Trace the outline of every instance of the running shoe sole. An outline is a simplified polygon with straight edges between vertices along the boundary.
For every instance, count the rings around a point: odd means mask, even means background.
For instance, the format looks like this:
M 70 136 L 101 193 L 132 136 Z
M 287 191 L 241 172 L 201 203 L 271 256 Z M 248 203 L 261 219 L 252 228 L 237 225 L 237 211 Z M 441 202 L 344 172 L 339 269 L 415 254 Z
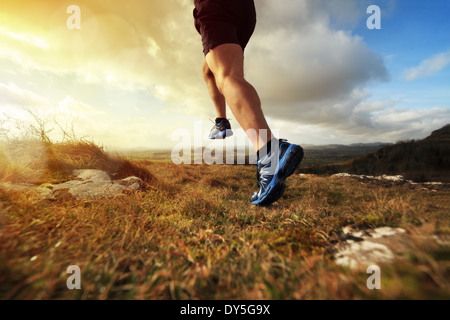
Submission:
M 225 130 L 227 131 L 222 131 L 215 135 L 208 138 L 211 140 L 222 140 L 228 137 L 234 136 L 233 135 L 233 131 L 230 129 Z

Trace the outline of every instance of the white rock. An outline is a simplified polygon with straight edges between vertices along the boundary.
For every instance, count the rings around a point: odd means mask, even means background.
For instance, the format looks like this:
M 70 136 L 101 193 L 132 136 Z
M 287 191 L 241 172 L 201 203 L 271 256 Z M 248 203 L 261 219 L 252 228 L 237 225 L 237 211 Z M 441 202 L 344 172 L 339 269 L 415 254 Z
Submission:
M 382 227 L 383 228 L 379 228 L 372 230 L 369 232 L 371 237 L 375 239 L 386 237 L 393 236 L 400 233 L 401 234 L 405 233 L 406 232 L 405 230 L 400 228 Z
M 364 266 L 366 267 L 372 264 L 380 264 L 390 262 L 395 256 L 388 246 L 390 245 L 391 239 L 384 239 L 394 237 L 406 233 L 404 229 L 399 228 L 383 227 L 371 230 L 355 230 L 348 226 L 342 230 L 345 236 L 345 240 L 344 244 L 337 248 L 337 251 L 334 255 L 336 264 L 349 267 L 353 269 Z M 357 238 L 361 239 L 357 241 L 352 240 Z
M 74 170 L 72 175 L 76 176 L 76 180 L 69 181 L 59 184 L 51 184 L 47 183 L 37 187 L 31 184 L 13 184 L 0 181 L 0 186 L 8 190 L 24 192 L 32 191 L 34 194 L 43 199 L 56 199 L 59 192 L 67 191 L 73 197 L 80 200 L 92 200 L 106 198 L 111 198 L 126 191 L 138 190 L 142 184 L 142 179 L 133 176 L 120 180 L 111 180 L 110 176 L 105 171 L 90 169 L 84 170 Z
M 390 262 L 394 257 L 394 255 L 390 249 L 386 245 L 369 241 L 363 241 L 361 242 L 353 242 L 348 244 L 342 249 L 338 251 L 335 255 L 336 260 L 335 261 L 338 265 L 347 266 L 354 269 L 360 266 L 368 266 L 374 264 L 378 264 Z
M 405 181 L 405 178 L 404 177 L 400 175 L 392 176 L 383 175 L 382 178 L 383 179 L 385 180 L 398 182 Z
M 96 181 L 111 181 L 110 177 L 105 171 L 92 169 L 87 169 L 83 170 L 74 170 L 73 173 L 75 176 L 83 180 Z
M 59 184 L 51 185 L 51 189 L 46 189 L 51 191 L 51 194 L 47 194 L 46 197 L 50 199 L 55 199 L 55 192 L 67 190 L 68 193 L 75 198 L 81 200 L 91 200 L 107 198 L 111 198 L 128 190 L 136 190 L 140 188 L 142 180 L 136 177 L 129 177 L 122 180 L 112 181 L 108 174 L 101 170 L 95 170 L 90 169 L 86 170 L 74 170 L 74 175 L 80 180 L 74 180 Z

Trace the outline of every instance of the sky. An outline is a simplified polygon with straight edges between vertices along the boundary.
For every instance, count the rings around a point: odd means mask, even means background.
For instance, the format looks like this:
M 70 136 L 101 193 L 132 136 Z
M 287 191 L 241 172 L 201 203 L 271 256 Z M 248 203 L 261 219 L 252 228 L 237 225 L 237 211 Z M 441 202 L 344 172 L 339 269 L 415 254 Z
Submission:
M 54 136 L 58 140 L 57 126 L 51 123 L 73 123 L 77 136 L 87 138 L 112 149 L 151 148 L 170 148 L 177 144 L 177 128 L 192 135 L 200 125 L 205 137 L 216 115 L 201 74 L 201 66 L 204 58 L 200 38 L 193 25 L 192 0 L 47 0 L 43 1 L 17 0 L 0 2 L 0 125 L 12 130 L 19 123 L 25 126 L 30 122 L 30 112 L 48 120 Z M 446 0 L 255 0 L 258 18 L 256 30 L 245 52 L 245 77 L 257 90 L 270 126 L 282 137 L 300 144 L 340 144 L 386 142 L 423 138 L 450 122 L 450 2 Z M 378 5 L 381 11 L 381 29 L 368 29 L 366 21 L 372 15 L 366 9 L 371 5 Z M 68 29 L 67 20 L 72 21 L 67 9 L 71 4 L 80 7 L 80 29 Z M 228 116 L 238 136 L 244 136 L 230 110 Z

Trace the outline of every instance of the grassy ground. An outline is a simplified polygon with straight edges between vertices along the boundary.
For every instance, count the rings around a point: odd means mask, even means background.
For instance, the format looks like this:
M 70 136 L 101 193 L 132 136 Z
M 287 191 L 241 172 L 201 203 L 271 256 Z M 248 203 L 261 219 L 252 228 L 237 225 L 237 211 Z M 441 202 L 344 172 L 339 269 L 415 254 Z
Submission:
M 0 298 L 7 299 L 288 299 L 450 299 L 450 265 L 449 248 L 439 246 L 431 237 L 449 238 L 450 233 L 449 220 L 450 204 L 448 191 L 429 192 L 397 187 L 386 188 L 346 179 L 295 175 L 288 180 L 288 187 L 282 200 L 270 207 L 262 208 L 249 205 L 249 198 L 256 189 L 254 166 L 177 166 L 170 163 L 141 161 L 132 164 L 141 170 L 147 168 L 151 176 L 145 189 L 108 200 L 86 201 L 43 201 L 32 195 L 0 189 Z M 402 246 L 405 253 L 391 264 L 382 266 L 382 290 L 371 291 L 366 288 L 367 270 L 351 270 L 337 266 L 332 259 L 332 246 L 338 242 L 341 229 L 348 225 L 359 228 L 372 228 L 380 226 L 404 227 L 408 233 Z M 82 290 L 68 290 L 66 268 L 77 264 L 81 270 Z

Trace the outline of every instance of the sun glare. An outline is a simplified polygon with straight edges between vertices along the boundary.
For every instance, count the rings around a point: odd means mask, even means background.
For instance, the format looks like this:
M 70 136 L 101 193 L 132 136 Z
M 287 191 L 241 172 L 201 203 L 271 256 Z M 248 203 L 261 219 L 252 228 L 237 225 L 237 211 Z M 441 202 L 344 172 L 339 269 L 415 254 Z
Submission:
M 40 38 L 28 33 L 17 33 L 10 31 L 3 27 L 0 27 L 0 35 L 3 35 L 12 39 L 18 40 L 24 43 L 37 47 L 44 49 L 50 48 L 48 42 L 41 38 Z

